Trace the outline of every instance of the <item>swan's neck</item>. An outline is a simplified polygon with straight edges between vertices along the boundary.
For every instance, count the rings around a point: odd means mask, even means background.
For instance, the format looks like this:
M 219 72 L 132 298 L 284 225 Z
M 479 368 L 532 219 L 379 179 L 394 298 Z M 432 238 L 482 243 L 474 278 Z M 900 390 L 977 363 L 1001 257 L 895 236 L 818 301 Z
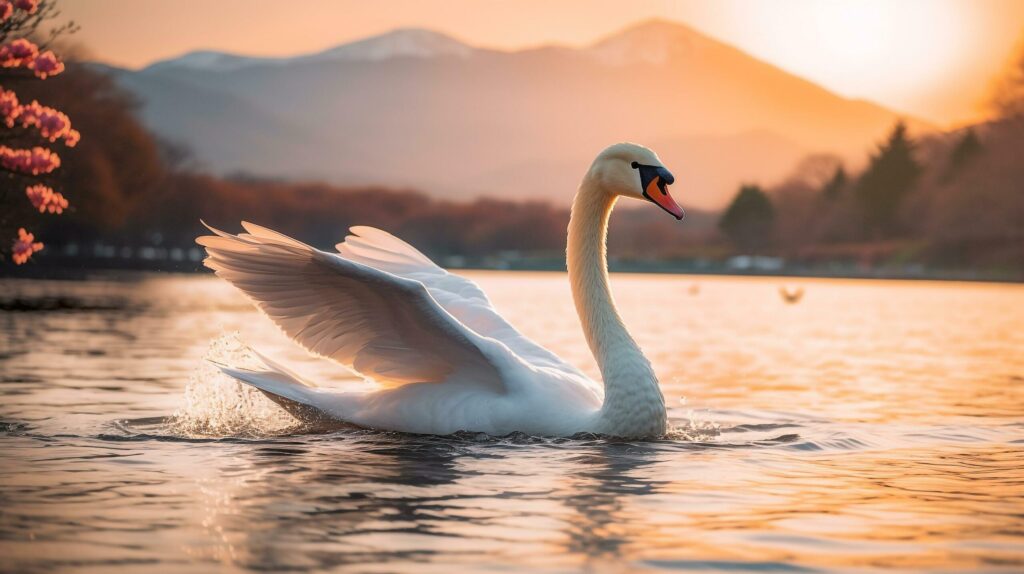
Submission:
M 573 204 L 568 231 L 567 264 L 574 302 L 589 346 L 601 370 L 605 389 L 605 398 L 601 413 L 601 432 L 623 436 L 647 436 L 664 434 L 665 428 L 665 411 L 664 400 L 650 364 L 626 329 L 616 309 L 608 281 L 606 250 L 607 223 L 617 197 L 588 178 L 581 185 Z

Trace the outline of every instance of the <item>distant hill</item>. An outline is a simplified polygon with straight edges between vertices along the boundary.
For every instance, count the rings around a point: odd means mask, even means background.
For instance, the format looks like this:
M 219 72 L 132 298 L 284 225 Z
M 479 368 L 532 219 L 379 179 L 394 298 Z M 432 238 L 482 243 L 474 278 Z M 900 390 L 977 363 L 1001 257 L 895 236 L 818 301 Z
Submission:
M 554 46 L 505 53 L 472 47 L 432 30 L 403 29 L 311 54 L 288 58 L 259 58 L 215 52 L 194 52 L 135 71 L 107 68 L 120 84 L 143 100 L 142 120 L 158 134 L 189 146 L 198 158 L 217 173 L 246 172 L 269 177 L 316 178 L 347 185 L 411 186 L 450 199 L 489 196 L 540 199 L 567 204 L 591 158 L 606 144 L 627 139 L 653 146 L 676 175 L 681 203 L 707 208 L 721 208 L 741 181 L 779 179 L 809 150 L 858 156 L 890 127 L 898 115 L 873 103 L 846 99 L 680 24 L 656 20 L 638 24 L 580 50 Z M 910 119 L 910 126 L 927 130 L 926 124 Z
M 230 71 L 252 66 L 296 64 L 338 61 L 377 61 L 400 57 L 410 57 L 429 58 L 441 56 L 454 56 L 467 57 L 473 53 L 474 49 L 447 35 L 424 29 L 406 28 L 341 45 L 313 54 L 282 58 L 260 58 L 213 51 L 193 51 L 181 56 L 156 62 L 146 67 L 147 71 L 164 71 L 172 69 L 194 69 L 212 71 Z

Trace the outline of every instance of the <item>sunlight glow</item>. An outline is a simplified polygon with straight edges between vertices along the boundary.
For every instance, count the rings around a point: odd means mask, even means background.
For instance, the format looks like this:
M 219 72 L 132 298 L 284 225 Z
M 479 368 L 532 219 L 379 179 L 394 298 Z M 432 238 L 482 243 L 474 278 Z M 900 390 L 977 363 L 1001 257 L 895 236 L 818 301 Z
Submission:
M 944 1 L 920 1 L 892 2 L 881 0 L 842 1 L 833 0 L 801 4 L 801 9 L 780 10 L 778 5 L 760 16 L 773 24 L 768 29 L 783 27 L 818 31 L 812 36 L 796 34 L 793 40 L 776 38 L 774 49 L 765 47 L 770 59 L 786 62 L 789 68 L 824 83 L 834 90 L 851 97 L 863 97 L 866 89 L 873 91 L 876 97 L 906 109 L 913 106 L 912 97 L 924 89 L 940 89 L 951 68 L 959 67 L 967 54 L 967 34 L 971 18 L 967 4 Z

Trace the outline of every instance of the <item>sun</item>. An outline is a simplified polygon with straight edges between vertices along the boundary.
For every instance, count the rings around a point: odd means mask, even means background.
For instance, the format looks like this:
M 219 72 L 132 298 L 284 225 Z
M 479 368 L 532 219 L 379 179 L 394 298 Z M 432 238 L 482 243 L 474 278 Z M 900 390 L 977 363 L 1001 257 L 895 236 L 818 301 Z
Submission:
M 886 16 L 887 11 L 880 3 L 869 2 L 824 2 L 812 5 L 811 9 L 820 29 L 828 31 L 820 36 L 820 47 L 822 53 L 838 60 L 849 66 L 858 64 L 869 65 L 882 58 L 894 48 L 893 30 Z
M 777 2 L 746 2 L 726 14 L 735 26 L 743 24 L 742 34 L 734 28 L 731 35 L 740 38 L 739 44 L 751 52 L 848 97 L 870 97 L 912 110 L 920 95 L 943 89 L 958 71 L 970 66 L 979 42 L 985 41 L 976 3 L 953 0 L 904 0 L 897 2 L 885 0 L 781 0 Z
M 837 60 L 851 73 L 850 80 L 854 82 L 876 82 L 881 69 L 885 69 L 895 88 L 928 85 L 942 77 L 952 61 L 959 58 L 966 19 L 960 18 L 964 3 L 931 1 L 926 4 L 915 2 L 888 2 L 884 0 L 863 0 L 855 2 L 824 2 L 816 4 L 828 33 L 822 35 L 824 52 Z

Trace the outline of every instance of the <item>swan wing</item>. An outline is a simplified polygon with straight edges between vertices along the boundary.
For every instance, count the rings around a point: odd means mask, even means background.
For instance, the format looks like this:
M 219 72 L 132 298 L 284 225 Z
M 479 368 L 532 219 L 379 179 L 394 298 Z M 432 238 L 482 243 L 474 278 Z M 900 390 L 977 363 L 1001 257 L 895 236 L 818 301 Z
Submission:
M 391 273 L 421 282 L 440 305 L 459 321 L 480 335 L 498 340 L 520 357 L 536 367 L 549 367 L 587 379 L 583 373 L 548 350 L 520 333 L 498 313 L 482 289 L 472 280 L 447 271 L 409 244 L 385 231 L 368 226 L 354 226 L 343 242 L 336 245 L 338 252 L 347 259 Z
M 248 295 L 284 332 L 309 351 L 334 360 L 387 387 L 419 382 L 443 382 L 459 371 L 463 379 L 501 391 L 504 387 L 500 371 L 491 359 L 500 347 L 465 326 L 435 300 L 422 282 L 317 249 L 266 228 L 243 222 L 246 233 L 233 235 L 209 227 L 215 235 L 198 237 L 196 241 L 209 253 L 203 264 Z

